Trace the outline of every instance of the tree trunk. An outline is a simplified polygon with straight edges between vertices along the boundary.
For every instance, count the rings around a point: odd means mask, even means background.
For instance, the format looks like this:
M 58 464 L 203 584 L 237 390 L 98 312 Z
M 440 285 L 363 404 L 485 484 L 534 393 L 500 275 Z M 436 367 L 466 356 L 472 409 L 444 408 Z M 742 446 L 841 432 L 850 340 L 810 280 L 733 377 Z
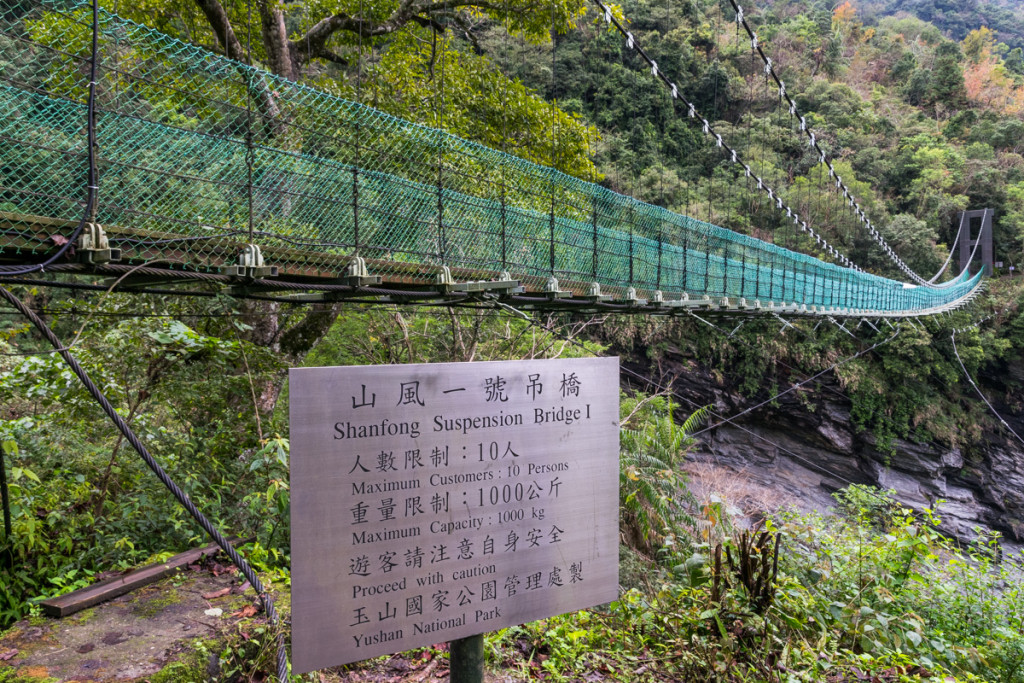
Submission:
M 341 303 L 323 304 L 312 304 L 294 316 L 281 311 L 281 304 L 274 302 L 247 301 L 243 307 L 243 320 L 252 328 L 240 336 L 246 341 L 273 351 L 289 366 L 297 366 L 315 345 L 327 334 L 340 311 Z M 279 397 L 286 377 L 281 375 L 269 381 L 256 392 L 258 396 L 258 407 L 261 412 L 268 413 L 272 411 Z
M 293 58 L 285 24 L 285 19 L 283 11 L 277 8 L 271 9 L 266 2 L 260 2 L 259 9 L 261 18 L 262 36 L 267 55 L 268 67 L 273 73 L 294 81 L 298 79 L 299 73 L 298 65 Z
M 327 332 L 338 314 L 339 304 L 316 304 L 298 315 L 283 314 L 280 304 L 250 301 L 243 304 L 243 319 L 252 329 L 242 335 L 243 339 L 256 345 L 268 348 L 282 356 L 288 365 L 297 365 Z M 275 74 L 294 81 L 300 76 L 300 66 L 289 41 L 283 11 L 270 5 L 266 0 L 257 3 L 261 21 L 261 37 L 267 56 L 267 67 Z M 207 19 L 228 57 L 243 62 L 252 62 L 251 57 L 238 39 L 226 11 L 218 0 L 195 0 Z M 286 124 L 270 87 L 261 79 L 252 85 L 253 94 L 266 125 L 264 129 L 273 142 L 287 149 Z M 272 410 L 283 385 L 284 377 L 271 381 L 259 391 L 259 409 L 267 411 Z M 282 193 L 283 199 L 281 209 L 285 214 L 290 213 L 286 193 Z M 271 172 L 267 176 L 272 184 L 275 173 Z

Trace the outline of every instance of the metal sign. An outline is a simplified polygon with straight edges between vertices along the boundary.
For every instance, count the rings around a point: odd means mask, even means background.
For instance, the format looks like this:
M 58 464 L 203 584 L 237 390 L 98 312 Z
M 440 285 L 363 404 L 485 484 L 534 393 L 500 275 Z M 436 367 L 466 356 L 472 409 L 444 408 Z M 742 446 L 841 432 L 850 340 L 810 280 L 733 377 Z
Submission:
M 300 673 L 490 631 L 615 600 L 618 586 L 618 358 L 291 369 L 290 374 L 292 593 L 293 670 Z

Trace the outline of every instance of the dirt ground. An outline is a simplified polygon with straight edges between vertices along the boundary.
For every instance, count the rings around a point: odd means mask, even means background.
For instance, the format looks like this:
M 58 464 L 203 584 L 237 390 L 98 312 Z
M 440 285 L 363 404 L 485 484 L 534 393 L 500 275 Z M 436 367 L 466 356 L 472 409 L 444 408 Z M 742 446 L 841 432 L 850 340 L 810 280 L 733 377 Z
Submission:
M 78 681 L 144 681 L 190 652 L 195 641 L 214 642 L 252 613 L 255 595 L 251 589 L 243 591 L 234 572 L 215 565 L 211 568 L 190 567 L 178 575 L 61 619 L 36 617 L 20 622 L 0 636 L 0 680 L 5 680 L 3 666 L 15 670 L 7 675 L 13 680 Z
M 395 655 L 384 661 L 374 661 L 321 673 L 321 682 L 326 683 L 428 683 L 438 681 L 447 681 L 449 677 L 448 661 L 440 653 L 434 654 L 428 651 L 424 656 L 410 658 L 407 653 Z M 530 679 L 507 674 L 496 675 L 490 672 L 485 675 L 485 683 L 521 683 Z M 444 646 L 439 646 L 434 650 L 441 650 Z
M 19 622 L 0 636 L 0 681 L 7 683 L 103 683 L 107 682 L 196 683 L 219 679 L 217 659 L 218 644 L 229 636 L 252 633 L 265 624 L 262 613 L 256 613 L 257 597 L 247 584 L 242 585 L 234 568 L 215 564 L 204 566 L 193 565 L 174 576 L 62 619 L 35 617 Z M 449 669 L 444 643 L 432 647 L 326 671 L 319 675 L 323 683 L 429 683 L 448 680 Z M 487 674 L 486 683 L 519 683 L 529 679 L 510 674 Z

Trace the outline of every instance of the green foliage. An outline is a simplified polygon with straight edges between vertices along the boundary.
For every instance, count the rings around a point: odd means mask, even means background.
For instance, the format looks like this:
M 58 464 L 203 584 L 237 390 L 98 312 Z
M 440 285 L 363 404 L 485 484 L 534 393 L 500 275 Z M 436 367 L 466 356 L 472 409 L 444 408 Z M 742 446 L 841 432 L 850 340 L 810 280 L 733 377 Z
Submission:
M 893 502 L 893 498 L 896 494 L 895 490 L 881 491 L 874 487 L 857 484 L 853 484 L 834 493 L 833 497 L 836 501 L 838 510 L 849 519 L 856 521 L 864 525 L 880 530 L 886 529 L 894 522 L 893 515 L 896 507 Z
M 553 107 L 519 81 L 507 78 L 491 58 L 472 53 L 456 41 L 446 38 L 433 42 L 427 29 L 410 29 L 395 38 L 367 72 L 362 97 L 375 107 L 401 118 L 444 129 L 458 136 L 588 180 L 597 181 L 600 177 L 590 158 L 593 146 L 600 137 L 596 128 L 580 124 L 578 117 Z M 357 93 L 350 85 L 341 88 L 335 80 L 322 83 L 326 89 L 355 100 Z M 444 84 L 440 83 L 437 71 L 444 64 Z
M 51 299 L 50 307 L 86 316 L 85 324 L 70 328 L 61 316 L 56 328 L 69 339 L 77 328 L 76 356 L 169 473 L 207 514 L 238 535 L 252 534 L 287 548 L 287 507 L 286 490 L 285 443 L 278 439 L 259 440 L 259 422 L 270 417 L 253 399 L 276 381 L 279 365 L 269 352 L 238 340 L 238 319 L 218 317 L 232 312 L 222 301 L 167 302 L 114 295 L 99 303 Z M 11 357 L 0 376 L 0 393 L 9 398 L 0 432 L 11 480 L 13 536 L 3 540 L 2 552 L 10 561 L 0 565 L 0 623 L 5 624 L 26 614 L 30 599 L 61 593 L 86 585 L 95 571 L 134 566 L 161 552 L 183 550 L 204 540 L 201 532 L 132 451 L 56 354 Z M 267 491 L 265 504 L 255 509 L 245 505 L 248 490 Z M 152 312 L 154 317 L 117 319 L 121 311 Z M 168 310 L 180 319 L 163 317 Z
M 697 526 L 693 514 L 697 504 L 685 487 L 685 478 L 680 469 L 683 456 L 691 441 L 688 436 L 707 416 L 708 408 L 697 410 L 680 426 L 675 420 L 675 405 L 663 396 L 647 396 L 637 394 L 620 398 L 620 411 L 623 417 L 620 433 L 620 528 L 624 542 L 638 550 L 650 553 L 659 548 L 671 547 L 679 535 L 694 535 Z
M 304 60 L 302 35 L 313 25 L 332 16 L 358 16 L 375 23 L 391 22 L 388 30 L 363 39 L 347 27 L 332 33 L 318 58 L 304 64 L 295 78 L 311 82 L 327 92 L 365 103 L 393 115 L 448 131 L 456 135 L 592 181 L 601 178 L 589 157 L 600 133 L 570 114 L 550 104 L 518 80 L 506 77 L 496 65 L 496 55 L 481 54 L 479 32 L 490 25 L 533 49 L 550 42 L 553 30 L 563 33 L 573 30 L 584 17 L 586 7 L 576 0 L 553 2 L 540 11 L 527 1 L 451 8 L 425 2 L 411 13 L 422 21 L 410 20 L 405 13 L 414 6 L 397 0 L 369 5 L 355 0 L 348 2 L 318 2 L 280 5 L 284 24 L 292 30 L 294 60 Z M 224 52 L 204 13 L 196 3 L 177 1 L 147 1 L 117 7 L 122 15 L 184 40 Z M 253 62 L 280 74 L 265 46 L 272 42 L 267 25 L 242 2 L 224 2 L 225 13 L 237 36 L 253 35 L 246 45 L 253 53 Z M 165 89 L 132 82 L 132 89 L 139 92 L 148 106 L 165 112 L 175 125 L 183 126 L 180 102 L 168 102 Z M 140 60 L 150 56 L 142 54 L 127 57 Z M 39 32 L 47 30 L 46 22 L 40 22 Z M 189 108 L 190 116 L 204 114 Z
M 741 533 L 726 546 L 735 560 L 717 562 L 722 580 L 693 584 L 663 572 L 651 591 L 630 590 L 606 610 L 585 611 L 509 629 L 489 637 L 494 653 L 537 675 L 541 672 L 558 681 L 579 680 L 594 671 L 609 672 L 620 681 L 670 680 L 747 682 L 777 680 L 779 671 L 787 675 L 780 680 L 1023 681 L 1020 592 L 1024 586 L 1013 562 L 997 562 L 996 539 L 987 536 L 970 550 L 960 549 L 936 532 L 937 515 L 929 509 L 913 514 L 886 499 L 885 494 L 860 489 L 844 491 L 839 497 L 859 508 L 872 495 L 889 511 L 873 521 L 860 516 L 828 517 L 790 513 L 774 515 L 761 533 Z M 527 652 L 525 664 L 508 653 Z M 778 575 L 773 569 L 778 542 Z

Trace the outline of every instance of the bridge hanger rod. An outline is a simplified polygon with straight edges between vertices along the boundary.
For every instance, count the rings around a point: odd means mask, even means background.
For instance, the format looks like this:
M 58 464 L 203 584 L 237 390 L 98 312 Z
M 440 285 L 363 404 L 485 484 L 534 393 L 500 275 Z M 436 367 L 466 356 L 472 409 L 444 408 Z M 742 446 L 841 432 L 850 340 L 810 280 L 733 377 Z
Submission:
M 808 144 L 818 152 L 820 161 L 828 166 L 830 177 L 835 180 L 845 199 L 849 201 L 850 205 L 861 224 L 878 244 L 884 253 L 909 277 L 922 286 L 934 286 L 935 281 L 945 270 L 952 256 L 952 249 L 945 265 L 930 280 L 926 280 L 910 268 L 895 252 L 875 227 L 850 189 L 836 172 L 832 162 L 817 140 L 817 136 L 807 123 L 805 116 L 800 113 L 797 103 L 786 91 L 785 84 L 777 73 L 773 62 L 759 42 L 756 33 L 745 18 L 743 9 L 737 0 L 729 0 L 736 14 L 736 22 L 744 28 L 751 42 L 752 50 L 756 51 L 764 64 L 765 74 L 774 80 L 779 89 L 779 94 L 789 105 L 789 115 L 799 122 L 799 129 L 808 139 Z
M 671 91 L 671 96 L 686 105 L 688 117 L 700 121 L 704 135 L 712 140 L 732 162 L 743 168 L 746 177 L 756 179 L 758 190 L 768 196 L 777 211 L 785 211 L 788 218 L 803 232 L 807 232 L 831 256 L 845 266 L 857 272 L 865 272 L 844 254 L 832 245 L 801 218 L 799 212 L 787 203 L 782 198 L 763 178 L 754 176 L 750 166 L 741 159 L 737 150 L 726 143 L 722 135 L 716 131 L 713 124 L 697 111 L 695 104 L 689 101 L 679 90 L 678 85 L 669 79 L 657 64 L 638 43 L 632 33 L 627 31 L 608 5 L 601 0 L 592 0 L 602 11 L 605 22 L 613 26 L 626 40 L 627 49 L 634 51 L 647 62 L 651 69 L 652 76 L 659 79 Z

